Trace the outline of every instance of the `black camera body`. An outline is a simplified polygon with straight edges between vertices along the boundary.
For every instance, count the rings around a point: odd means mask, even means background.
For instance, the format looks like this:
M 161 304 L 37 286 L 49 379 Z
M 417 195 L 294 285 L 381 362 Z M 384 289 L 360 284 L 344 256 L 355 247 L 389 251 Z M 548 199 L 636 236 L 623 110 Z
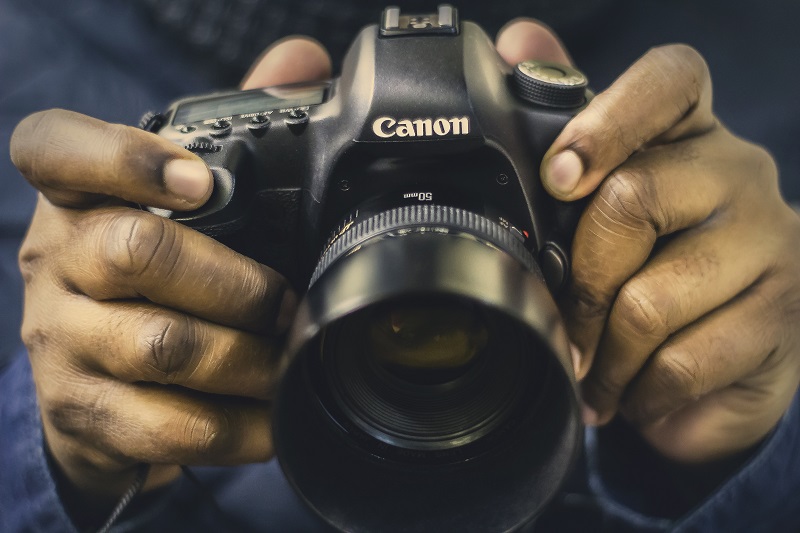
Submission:
M 560 203 L 545 193 L 538 174 L 542 156 L 567 122 L 586 104 L 589 94 L 584 76 L 568 66 L 531 61 L 508 67 L 478 24 L 460 21 L 454 8 L 445 4 L 429 15 L 405 15 L 396 8 L 384 9 L 380 24 L 363 28 L 348 52 L 339 77 L 324 82 L 220 93 L 178 100 L 164 114 L 145 117 L 143 126 L 201 156 L 214 173 L 214 192 L 205 207 L 186 213 L 155 211 L 203 232 L 286 275 L 302 291 L 311 282 L 290 335 L 272 422 L 276 448 L 285 473 L 305 501 L 331 525 L 347 531 L 512 530 L 534 519 L 561 484 L 579 450 L 581 437 L 577 395 L 566 336 L 552 297 L 568 277 L 568 248 L 581 207 Z
M 210 202 L 194 213 L 173 213 L 173 218 L 216 238 L 240 252 L 273 267 L 303 285 L 326 243 L 343 226 L 389 207 L 427 203 L 463 207 L 500 223 L 540 259 L 551 287 L 558 287 L 567 275 L 567 251 L 577 210 L 548 196 L 541 187 L 538 172 L 541 157 L 563 127 L 585 105 L 585 80 L 566 67 L 543 66 L 538 78 L 520 79 L 530 73 L 523 65 L 514 72 L 496 52 L 488 36 L 475 23 L 458 21 L 456 10 L 451 8 L 450 25 L 440 26 L 438 14 L 427 15 L 428 22 L 412 25 L 413 16 L 400 16 L 406 26 L 387 29 L 387 13 L 381 27 L 369 26 L 358 35 L 345 59 L 340 77 L 330 81 L 243 92 L 228 92 L 179 100 L 146 127 L 200 155 L 214 172 L 215 186 Z

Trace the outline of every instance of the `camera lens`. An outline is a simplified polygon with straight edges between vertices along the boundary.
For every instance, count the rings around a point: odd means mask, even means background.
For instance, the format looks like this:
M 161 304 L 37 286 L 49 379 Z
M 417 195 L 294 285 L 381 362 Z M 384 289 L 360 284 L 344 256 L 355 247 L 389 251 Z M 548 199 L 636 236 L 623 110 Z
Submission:
M 438 295 L 419 295 L 398 301 L 384 302 L 359 311 L 327 329 L 321 347 L 322 375 L 335 405 L 327 407 L 338 419 L 345 418 L 374 439 L 397 448 L 395 455 L 384 447 L 382 454 L 398 456 L 401 450 L 438 451 L 459 448 L 478 441 L 508 420 L 527 386 L 535 385 L 536 376 L 530 375 L 535 362 L 525 353 L 531 345 L 499 316 L 472 303 Z M 466 451 L 444 455 L 418 456 L 421 460 L 432 462 L 438 457 L 447 461 L 462 460 Z M 469 450 L 473 455 L 482 451 L 474 446 Z M 528 396 L 536 395 L 535 387 L 531 387 Z
M 470 368 L 478 355 L 484 351 L 488 338 L 487 326 L 478 309 L 468 303 L 424 301 L 386 304 L 359 315 L 361 323 L 357 325 L 365 339 L 364 353 L 368 359 L 377 362 L 384 370 L 400 379 L 419 384 L 433 384 L 449 382 L 462 375 Z
M 273 410 L 273 439 L 286 476 L 309 506 L 337 529 L 351 531 L 401 531 L 448 530 L 454 516 L 478 530 L 511 530 L 532 519 L 557 491 L 578 452 L 581 434 L 577 397 L 565 331 L 541 273 L 528 250 L 503 227 L 481 216 L 459 208 L 426 205 L 391 209 L 345 228 L 323 253 L 287 341 L 286 359 Z
M 485 323 L 474 306 L 427 301 L 385 305 L 373 310 L 365 319 L 365 333 L 369 355 L 392 372 L 406 377 L 413 381 L 426 382 L 448 380 L 447 376 L 460 374 L 486 346 L 488 331 Z

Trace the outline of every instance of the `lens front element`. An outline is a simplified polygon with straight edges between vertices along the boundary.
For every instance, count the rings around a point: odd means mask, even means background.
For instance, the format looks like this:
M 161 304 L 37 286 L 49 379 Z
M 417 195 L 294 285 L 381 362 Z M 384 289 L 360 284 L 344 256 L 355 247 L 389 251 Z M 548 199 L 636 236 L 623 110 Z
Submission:
M 380 363 L 390 372 L 414 382 L 426 383 L 445 381 L 462 373 L 486 346 L 488 335 L 487 327 L 476 308 L 466 303 L 462 305 L 421 298 L 420 301 L 385 305 L 372 309 L 363 334 L 369 340 L 366 347 L 370 356 Z
M 436 463 L 460 461 L 479 455 L 498 441 L 490 438 L 479 447 L 479 442 L 503 425 L 518 426 L 539 400 L 547 370 L 546 359 L 532 352 L 547 350 L 517 325 L 488 309 L 480 309 L 474 303 L 440 295 L 419 294 L 365 308 L 328 327 L 320 351 L 321 377 L 328 389 L 319 395 L 326 409 L 343 426 L 353 424 L 368 437 L 360 440 L 365 452 L 397 460 L 407 450 L 416 450 L 414 462 Z
M 524 245 L 498 224 L 468 211 L 450 207 L 425 205 L 392 209 L 350 227 L 331 243 L 318 264 L 311 286 L 298 310 L 287 344 L 285 362 L 273 409 L 273 437 L 277 454 L 287 478 L 308 505 L 335 528 L 346 531 L 452 531 L 454 518 L 476 531 L 510 531 L 531 520 L 556 493 L 579 452 L 581 432 L 577 395 L 565 329 L 540 271 Z

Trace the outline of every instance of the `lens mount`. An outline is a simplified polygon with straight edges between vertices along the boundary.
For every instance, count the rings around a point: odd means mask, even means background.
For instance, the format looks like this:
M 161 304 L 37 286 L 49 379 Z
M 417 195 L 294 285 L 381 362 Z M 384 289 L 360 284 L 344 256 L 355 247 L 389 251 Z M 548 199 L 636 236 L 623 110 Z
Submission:
M 287 477 L 310 507 L 337 529 L 351 531 L 410 531 L 449 530 L 454 518 L 479 530 L 511 530 L 531 520 L 556 492 L 579 450 L 581 436 L 576 389 L 564 327 L 536 264 L 521 242 L 498 224 L 468 211 L 442 205 L 394 208 L 347 228 L 324 252 L 291 331 L 273 413 L 273 435 L 277 454 Z

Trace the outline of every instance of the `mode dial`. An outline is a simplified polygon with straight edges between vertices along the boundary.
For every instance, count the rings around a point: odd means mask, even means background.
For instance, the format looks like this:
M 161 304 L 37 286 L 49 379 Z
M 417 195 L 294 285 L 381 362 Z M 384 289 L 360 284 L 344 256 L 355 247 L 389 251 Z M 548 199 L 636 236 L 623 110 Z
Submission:
M 161 114 L 151 111 L 149 111 L 142 116 L 139 123 L 139 128 L 147 131 L 152 132 L 156 131 L 163 125 L 165 121 L 165 117 Z
M 517 95 L 523 99 L 532 103 L 545 106 L 563 108 L 577 107 L 583 104 L 585 100 L 585 89 L 587 85 L 587 78 L 579 71 L 569 66 L 549 62 L 528 60 L 517 64 L 513 72 L 514 84 Z

